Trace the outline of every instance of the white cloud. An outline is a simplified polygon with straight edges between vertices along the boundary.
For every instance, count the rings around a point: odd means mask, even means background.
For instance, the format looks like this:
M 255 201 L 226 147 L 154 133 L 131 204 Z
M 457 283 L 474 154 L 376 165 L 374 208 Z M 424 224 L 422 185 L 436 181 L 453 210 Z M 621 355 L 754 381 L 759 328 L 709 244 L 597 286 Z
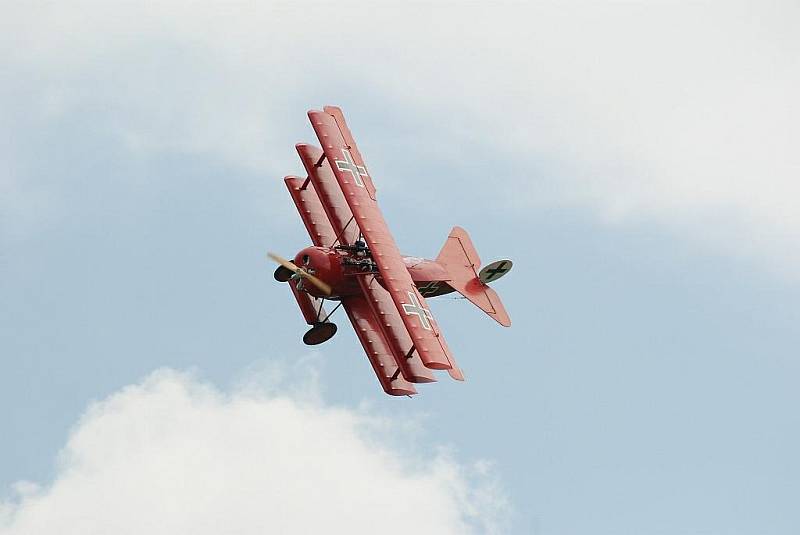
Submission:
M 90 102 L 109 117 L 119 141 L 133 150 L 177 150 L 209 153 L 250 169 L 277 174 L 298 167 L 290 150 L 267 150 L 309 135 L 296 111 L 344 95 L 378 115 L 388 103 L 419 119 L 413 141 L 442 146 L 438 157 L 470 161 L 476 149 L 504 152 L 515 174 L 504 179 L 515 205 L 525 209 L 540 203 L 587 207 L 605 222 L 631 224 L 654 221 L 721 251 L 758 258 L 766 265 L 791 274 L 800 266 L 799 150 L 800 36 L 795 31 L 799 13 L 796 3 L 756 4 L 660 2 L 566 2 L 529 5 L 506 3 L 483 7 L 446 3 L 396 7 L 348 3 L 299 5 L 254 3 L 214 4 L 174 1 L 143 5 L 90 2 L 14 8 L 18 13 L 6 18 L 7 61 L 21 78 L 35 115 L 52 117 Z
M 0 504 L 0 531 L 3 535 L 84 534 L 91 533 L 146 534 L 349 533 L 447 533 L 496 532 L 502 529 L 506 503 L 486 475 L 485 463 L 478 462 L 473 469 L 457 463 L 440 451 L 411 452 L 390 422 L 350 409 L 325 406 L 315 396 L 297 398 L 248 386 L 227 394 L 186 374 L 163 369 L 91 406 L 74 428 L 62 453 L 54 483 L 41 487 L 25 481 L 17 484 L 15 501 Z

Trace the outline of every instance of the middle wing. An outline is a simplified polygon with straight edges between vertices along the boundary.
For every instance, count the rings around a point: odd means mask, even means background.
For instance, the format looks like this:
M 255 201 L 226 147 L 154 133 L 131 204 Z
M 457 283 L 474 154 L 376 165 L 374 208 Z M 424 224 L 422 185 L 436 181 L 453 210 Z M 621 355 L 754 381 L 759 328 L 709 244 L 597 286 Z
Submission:
M 410 356 L 416 351 L 426 367 L 433 369 L 447 369 L 453 378 L 463 380 L 463 376 L 454 359 L 422 295 L 417 291 L 400 253 L 376 202 L 374 185 L 339 108 L 326 107 L 324 111 L 311 110 L 308 114 L 326 157 L 348 204 L 378 266 L 383 284 L 386 288 L 411 338 L 412 346 L 407 349 Z
M 337 240 L 341 245 L 353 245 L 358 238 L 359 232 L 358 226 L 354 221 L 353 215 L 326 159 L 322 150 L 317 147 L 306 144 L 297 144 L 296 148 L 325 213 L 335 234 L 335 239 L 322 245 L 327 246 L 333 246 Z

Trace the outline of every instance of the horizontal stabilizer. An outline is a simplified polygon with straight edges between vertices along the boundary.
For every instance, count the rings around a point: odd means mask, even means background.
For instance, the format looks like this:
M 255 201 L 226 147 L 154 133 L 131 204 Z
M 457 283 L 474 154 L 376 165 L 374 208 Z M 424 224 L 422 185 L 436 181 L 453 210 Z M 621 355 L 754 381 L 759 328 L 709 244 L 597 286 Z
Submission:
M 451 279 L 447 281 L 450 286 L 502 325 L 507 327 L 511 325 L 511 321 L 497 293 L 486 284 L 482 283 L 477 271 L 480 266 L 480 258 L 469 236 L 465 230 L 459 227 L 454 227 L 449 235 L 436 260 L 446 268 Z

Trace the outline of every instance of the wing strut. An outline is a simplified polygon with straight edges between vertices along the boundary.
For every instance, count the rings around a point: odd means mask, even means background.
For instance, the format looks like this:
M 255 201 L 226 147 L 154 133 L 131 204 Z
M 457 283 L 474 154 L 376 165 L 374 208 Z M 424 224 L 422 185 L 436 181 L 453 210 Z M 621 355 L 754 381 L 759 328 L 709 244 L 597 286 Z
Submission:
M 338 234 L 330 246 L 330 247 L 334 247 L 336 244 L 338 242 L 349 226 L 354 220 L 356 216 L 352 216 Z

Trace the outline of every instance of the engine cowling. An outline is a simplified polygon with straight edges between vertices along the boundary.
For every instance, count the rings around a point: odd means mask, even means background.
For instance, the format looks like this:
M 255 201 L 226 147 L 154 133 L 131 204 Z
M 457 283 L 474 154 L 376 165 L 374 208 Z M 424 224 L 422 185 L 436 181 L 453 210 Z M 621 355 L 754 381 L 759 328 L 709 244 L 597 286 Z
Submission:
M 324 247 L 312 246 L 302 250 L 294 257 L 294 263 L 331 286 L 332 290 L 331 296 L 324 295 L 312 284 L 304 280 L 301 286 L 304 291 L 316 297 L 336 297 L 347 293 L 347 285 L 341 257 L 334 249 Z

